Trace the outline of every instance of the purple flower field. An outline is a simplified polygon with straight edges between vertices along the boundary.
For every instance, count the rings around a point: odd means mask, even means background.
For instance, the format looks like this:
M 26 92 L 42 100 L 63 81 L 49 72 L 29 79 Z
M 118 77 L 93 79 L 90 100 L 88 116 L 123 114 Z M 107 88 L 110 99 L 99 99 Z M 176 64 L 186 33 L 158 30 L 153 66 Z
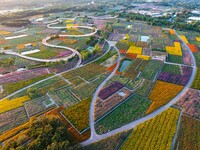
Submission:
M 114 82 L 114 83 L 110 85 L 102 90 L 100 92 L 98 96 L 103 100 L 104 100 L 119 90 L 125 86 L 119 82 Z
M 164 81 L 167 82 L 176 84 L 180 85 L 184 85 L 182 86 L 186 85 L 191 76 L 192 72 L 192 68 L 190 67 L 185 67 L 181 66 L 182 71 L 182 75 L 180 74 L 174 74 L 165 72 L 161 72 L 158 78 L 158 80 Z

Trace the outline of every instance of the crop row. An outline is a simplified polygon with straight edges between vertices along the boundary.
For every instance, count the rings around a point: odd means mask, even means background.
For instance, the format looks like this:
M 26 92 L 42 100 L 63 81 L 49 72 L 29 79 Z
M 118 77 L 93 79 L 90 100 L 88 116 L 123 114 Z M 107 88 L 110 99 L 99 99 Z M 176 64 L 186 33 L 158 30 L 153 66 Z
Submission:
M 143 150 L 141 149 L 147 150 L 145 149 L 165 150 L 169 150 L 171 149 L 171 145 L 176 131 L 176 127 L 179 115 L 179 111 L 175 109 L 171 108 L 170 108 L 159 115 L 154 118 L 147 121 L 137 126 L 133 131 L 124 144 L 121 149 L 124 150 L 139 149 Z

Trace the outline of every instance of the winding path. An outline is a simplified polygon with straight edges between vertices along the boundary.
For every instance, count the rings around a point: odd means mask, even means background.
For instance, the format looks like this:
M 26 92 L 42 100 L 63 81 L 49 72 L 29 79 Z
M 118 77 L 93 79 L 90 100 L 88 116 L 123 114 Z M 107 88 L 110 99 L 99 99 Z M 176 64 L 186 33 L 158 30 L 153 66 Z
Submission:
M 177 33 L 175 30 L 175 32 L 176 34 L 186 47 L 191 56 L 193 60 L 193 64 L 195 64 L 191 67 L 193 68 L 192 74 L 190 79 L 182 91 L 174 98 L 168 103 L 165 105 L 159 108 L 150 114 L 147 115 L 134 121 L 127 124 L 119 128 L 113 130 L 104 134 L 100 135 L 97 134 L 94 127 L 94 117 L 93 119 L 94 111 L 94 102 L 95 104 L 94 98 L 96 98 L 96 94 L 100 91 L 102 86 L 100 85 L 96 92 L 95 92 L 93 100 L 91 105 L 90 112 L 90 120 L 91 136 L 89 139 L 81 143 L 82 146 L 86 146 L 111 136 L 121 132 L 126 131 L 132 129 L 136 126 L 146 121 L 155 117 L 161 113 L 166 110 L 171 106 L 189 89 L 193 82 L 195 78 L 197 70 L 196 66 L 196 62 L 193 54 L 190 50 L 190 49 L 187 45 L 180 37 Z M 103 82 L 105 83 L 107 80 L 107 79 Z
M 76 54 L 79 58 L 79 61 L 77 63 L 75 67 L 79 66 L 81 64 L 82 60 L 81 54 L 76 50 L 72 48 L 64 46 L 60 46 L 49 44 L 50 43 L 46 42 L 52 38 L 52 36 L 48 36 L 42 40 L 43 45 L 53 48 L 57 48 L 64 49 L 72 51 L 72 54 L 68 56 L 63 58 L 49 59 L 43 59 L 35 58 L 23 55 L 20 54 L 11 50 L 3 51 L 1 52 L 5 52 L 3 53 L 13 55 L 26 59 L 41 62 L 55 62 L 63 60 L 65 61 L 70 59 L 74 57 Z M 75 38 L 82 37 L 86 37 L 94 35 L 97 33 L 98 29 L 92 27 L 84 26 L 77 26 L 59 27 L 56 26 L 54 27 L 51 25 L 55 25 L 61 22 L 63 22 L 61 21 L 68 18 L 61 18 L 48 22 L 47 28 L 52 29 L 60 29 L 77 28 L 88 29 L 92 31 L 94 32 L 92 32 L 87 34 L 79 35 L 67 35 L 69 34 L 57 35 L 60 37 L 77 37 Z M 72 19 L 73 20 L 77 19 L 76 18 L 76 17 Z

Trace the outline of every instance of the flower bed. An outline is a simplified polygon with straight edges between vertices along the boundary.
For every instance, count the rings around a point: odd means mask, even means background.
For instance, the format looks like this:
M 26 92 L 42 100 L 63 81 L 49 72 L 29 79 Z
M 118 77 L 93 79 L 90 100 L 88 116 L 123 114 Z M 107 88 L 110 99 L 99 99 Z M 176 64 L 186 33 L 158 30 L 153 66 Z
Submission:
M 114 110 L 109 114 L 102 119 L 97 123 L 95 125 L 96 130 L 98 134 L 101 134 L 106 132 L 120 127 L 134 120 L 143 116 L 148 108 L 151 102 L 148 100 L 144 98 L 134 95 L 130 97 L 125 101 L 125 102 Z
M 176 140 L 177 145 L 176 149 L 190 149 L 192 150 L 197 149 L 195 150 L 199 149 L 199 140 L 200 134 L 199 129 L 200 131 L 200 121 L 184 115 L 181 118 L 181 124 L 178 133 L 177 142 Z
M 179 85 L 174 84 L 160 81 L 156 81 L 156 83 L 149 97 L 149 99 L 153 101 L 153 102 L 147 111 L 146 114 L 148 114 L 152 112 L 162 106 L 166 104 L 170 101 L 178 94 L 182 91 L 184 87 Z
M 192 86 L 190 87 L 198 90 L 200 90 L 200 68 L 197 68 L 197 73 L 194 81 L 193 82 Z
M 117 82 L 115 82 L 109 86 L 101 90 L 98 95 L 102 100 L 104 100 L 119 90 L 124 87 L 124 85 L 116 81 Z
M 175 74 L 167 72 L 161 72 L 158 78 L 158 80 L 159 80 L 175 84 L 182 85 L 186 85 L 190 78 L 192 73 L 192 68 L 190 67 L 186 67 L 182 66 L 181 68 L 182 72 L 182 76 L 181 74 Z
M 191 54 L 187 51 L 183 51 L 183 61 L 185 65 L 192 65 L 193 64 L 193 60 Z
M 75 105 L 67 109 L 64 109 L 62 113 L 63 113 L 63 114 L 76 128 L 78 130 L 81 132 L 89 126 L 89 110 L 90 106 L 91 98 L 88 98 Z
M 161 68 L 163 64 L 163 62 L 155 60 L 149 60 L 147 64 L 142 72 L 141 77 L 148 80 L 154 80 L 154 79 L 157 74 L 157 73 Z
M 0 103 L 0 114 L 6 112 L 17 108 L 23 106 L 23 103 L 30 100 L 30 97 L 28 96 L 24 96 L 22 97 L 10 100 L 6 99 L 1 100 Z
M 153 82 L 148 80 L 144 80 L 142 85 L 137 88 L 134 92 L 135 93 L 138 95 L 145 97 L 148 97 L 151 91 L 152 87 L 154 84 Z
M 10 111 L 0 114 L 0 121 L 1 119 L 0 128 L 0 134 L 4 133 L 4 132 L 9 130 L 17 126 L 21 125 L 29 120 L 25 111 L 24 107 L 21 107 L 14 109 Z
M 178 110 L 171 108 L 168 109 L 154 118 L 147 121 L 137 126 L 136 127 L 128 138 L 125 142 L 121 149 L 122 150 L 129 150 L 142 149 L 147 150 L 145 149 L 158 150 L 167 150 L 171 149 L 172 142 L 176 132 L 176 128 L 180 112 Z
M 179 99 L 179 101 L 175 104 L 181 107 L 184 114 L 188 115 L 195 118 L 200 119 L 200 108 L 198 107 L 200 104 L 200 94 L 198 90 L 190 89 Z
M 111 110 L 121 102 L 125 100 L 131 93 L 129 89 L 125 88 L 122 89 L 118 92 L 114 94 L 108 98 L 106 100 L 102 101 L 99 99 L 97 99 L 95 106 L 95 118 L 96 120 Z M 120 92 L 124 94 L 122 95 L 120 95 Z
M 198 48 L 193 44 L 187 44 L 190 49 L 193 53 L 199 52 Z

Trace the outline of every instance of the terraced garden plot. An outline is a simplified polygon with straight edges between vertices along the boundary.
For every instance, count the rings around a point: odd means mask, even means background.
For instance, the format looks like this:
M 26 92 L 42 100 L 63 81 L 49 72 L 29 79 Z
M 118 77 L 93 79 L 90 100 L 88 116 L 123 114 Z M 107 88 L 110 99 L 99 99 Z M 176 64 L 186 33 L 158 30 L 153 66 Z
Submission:
M 182 56 L 170 55 L 169 53 L 167 60 L 169 62 L 175 63 L 182 64 L 183 62 Z
M 129 98 L 121 105 L 109 114 L 104 118 L 102 119 L 97 123 L 95 125 L 96 130 L 98 134 L 101 134 L 106 132 L 120 127 L 134 120 L 143 116 L 150 105 L 151 103 L 150 101 L 146 99 L 136 95 L 134 95 Z
M 63 74 L 62 76 L 67 79 L 73 78 L 74 77 L 79 76 L 83 78 L 88 81 L 93 78 L 105 72 L 106 72 L 106 67 L 99 65 L 95 63 L 91 63 L 93 64 L 86 65 L 77 69 L 71 71 Z
M 97 99 L 95 106 L 95 120 L 99 119 L 101 117 L 105 114 L 110 111 L 116 106 L 123 101 L 129 96 L 131 95 L 131 91 L 129 89 L 125 88 L 122 89 L 111 96 L 105 100 L 101 101 L 103 100 Z
M 141 72 L 143 71 L 145 67 L 149 62 L 145 60 L 142 60 L 140 64 L 135 68 L 136 71 Z
M 154 84 L 152 81 L 148 80 L 144 80 L 141 85 L 141 86 L 138 87 L 134 92 L 134 93 L 143 97 L 148 97 L 151 91 Z
M 187 115 L 195 118 L 200 119 L 200 97 L 199 93 L 200 94 L 198 90 L 190 89 L 179 99 L 179 101 L 175 104 L 182 108 L 183 113 Z
M 176 148 L 180 150 L 188 149 L 196 150 L 200 149 L 200 121 L 190 117 L 183 115 L 181 118 L 181 125 L 178 132 L 178 135 L 176 143 Z
M 162 106 L 166 104 L 170 101 L 178 94 L 182 91 L 184 87 L 179 85 L 174 84 L 160 81 L 156 81 L 156 83 L 149 97 L 149 99 L 153 102 L 147 111 L 146 114 L 148 114 L 152 112 Z
M 26 55 L 26 56 L 40 59 L 46 59 L 51 58 L 59 54 L 58 52 L 54 51 L 42 50 L 44 51 L 42 51 L 35 53 Z
M 175 74 L 181 74 L 181 67 L 177 65 L 164 64 L 163 69 L 162 67 L 162 72 L 165 72 Z
M 100 84 L 106 77 L 104 76 L 100 76 L 100 77 L 89 83 L 86 83 L 82 84 L 79 86 L 72 88 L 71 92 L 74 94 L 81 100 L 85 99 L 92 96 L 96 89 Z
M 79 102 L 79 100 L 70 92 L 68 87 L 65 87 L 54 91 L 51 93 L 50 94 L 51 98 L 59 105 L 62 106 L 62 105 L 66 108 L 71 106 L 74 105 L 74 104 Z
M 185 65 L 190 65 L 190 67 L 193 63 L 193 60 L 191 54 L 187 51 L 183 51 L 183 61 Z
M 149 80 L 154 80 L 155 77 L 161 68 L 163 64 L 163 62 L 154 60 L 149 60 L 147 64 L 142 72 L 141 77 L 142 78 Z
M 70 82 L 74 85 L 72 86 L 77 86 L 81 84 L 87 82 L 81 78 L 77 76 L 78 77 L 75 77 L 71 79 L 69 79 L 69 83 Z
M 180 113 L 178 110 L 171 108 L 170 108 L 159 115 L 154 118 L 147 121 L 139 125 L 135 128 L 122 147 L 121 150 L 139 149 L 143 149 L 166 150 L 170 150 L 173 139 L 176 132 L 177 125 L 178 119 Z
M 159 80 L 175 84 L 182 85 L 186 85 L 190 78 L 192 73 L 193 68 L 189 67 L 186 67 L 182 66 L 181 69 L 182 74 L 176 74 L 165 72 L 161 72 L 158 77 L 158 81 Z
M 7 131 L 13 128 L 23 124 L 24 123 L 28 121 L 29 121 L 29 120 L 25 111 L 24 107 L 21 107 L 14 109 L 10 111 L 3 113 L 0 114 L 0 134 L 2 134 Z
M 79 132 L 81 132 L 89 126 L 89 110 L 90 106 L 91 98 L 88 98 L 75 105 L 71 107 L 66 109 L 62 112 L 65 117 L 72 123 Z
M 44 101 L 47 100 L 49 100 L 49 97 L 47 96 L 42 96 L 44 97 L 37 98 L 24 103 L 25 104 L 23 104 L 27 114 L 28 114 L 29 117 L 39 114 L 42 114 L 40 113 L 44 112 L 50 108 L 48 106 L 47 108 L 44 104 Z

